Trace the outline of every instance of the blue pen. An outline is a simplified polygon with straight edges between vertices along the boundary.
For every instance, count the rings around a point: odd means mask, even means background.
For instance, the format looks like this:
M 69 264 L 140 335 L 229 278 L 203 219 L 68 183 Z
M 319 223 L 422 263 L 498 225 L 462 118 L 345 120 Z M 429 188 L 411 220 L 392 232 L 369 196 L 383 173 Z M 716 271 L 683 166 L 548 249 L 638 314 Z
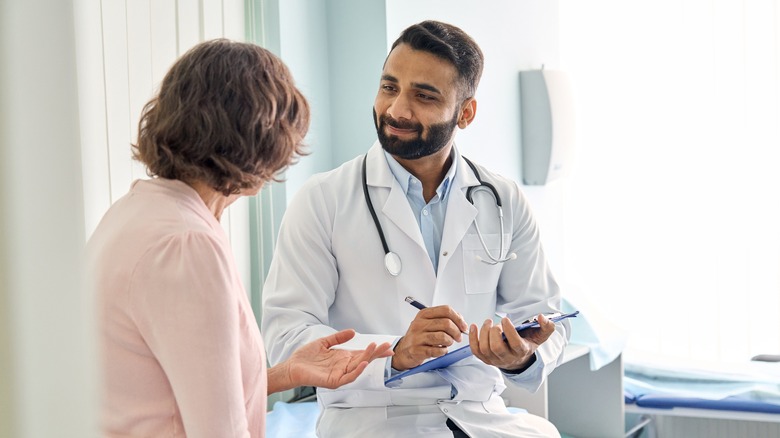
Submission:
M 413 306 L 419 310 L 422 310 L 426 308 L 426 306 L 417 301 L 412 297 L 408 295 L 405 299 L 405 301 Z
M 427 308 L 426 306 L 419 302 L 411 296 L 406 296 L 405 301 L 419 310 L 422 310 Z M 465 335 L 468 335 L 468 332 L 464 331 L 460 332 Z

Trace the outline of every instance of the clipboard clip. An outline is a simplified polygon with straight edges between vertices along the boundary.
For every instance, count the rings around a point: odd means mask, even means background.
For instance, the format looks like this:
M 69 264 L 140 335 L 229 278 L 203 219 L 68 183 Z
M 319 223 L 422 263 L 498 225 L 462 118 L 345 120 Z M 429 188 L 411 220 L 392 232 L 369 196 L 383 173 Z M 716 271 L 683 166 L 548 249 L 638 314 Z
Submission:
M 547 319 L 551 319 L 556 318 L 562 316 L 562 313 L 558 312 L 543 314 Z M 535 323 L 537 322 L 538 315 L 524 321 L 522 324 Z

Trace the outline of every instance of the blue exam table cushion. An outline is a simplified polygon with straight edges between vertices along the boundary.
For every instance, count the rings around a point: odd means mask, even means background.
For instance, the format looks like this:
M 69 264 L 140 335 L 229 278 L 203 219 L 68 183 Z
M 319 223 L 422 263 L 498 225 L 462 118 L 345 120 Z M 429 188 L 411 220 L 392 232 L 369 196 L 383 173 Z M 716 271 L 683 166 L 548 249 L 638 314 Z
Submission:
M 266 438 L 316 438 L 316 424 L 319 413 L 319 407 L 317 402 L 311 402 L 289 403 L 279 401 L 273 404 L 273 410 L 267 413 L 266 420 Z
M 635 400 L 636 405 L 642 407 L 661 409 L 672 409 L 678 407 L 731 411 L 766 413 L 771 413 L 775 414 L 780 413 L 780 405 L 776 404 L 736 397 L 728 397 L 718 400 L 662 395 L 646 394 L 638 397 Z

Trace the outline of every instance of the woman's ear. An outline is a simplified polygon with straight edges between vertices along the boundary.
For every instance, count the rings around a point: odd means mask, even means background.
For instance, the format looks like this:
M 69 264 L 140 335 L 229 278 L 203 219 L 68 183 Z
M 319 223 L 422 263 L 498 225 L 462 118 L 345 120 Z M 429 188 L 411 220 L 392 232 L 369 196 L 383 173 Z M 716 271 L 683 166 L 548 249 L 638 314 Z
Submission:
M 460 129 L 465 129 L 474 119 L 476 112 L 477 106 L 476 99 L 472 97 L 466 100 L 462 105 L 460 115 L 457 124 Z

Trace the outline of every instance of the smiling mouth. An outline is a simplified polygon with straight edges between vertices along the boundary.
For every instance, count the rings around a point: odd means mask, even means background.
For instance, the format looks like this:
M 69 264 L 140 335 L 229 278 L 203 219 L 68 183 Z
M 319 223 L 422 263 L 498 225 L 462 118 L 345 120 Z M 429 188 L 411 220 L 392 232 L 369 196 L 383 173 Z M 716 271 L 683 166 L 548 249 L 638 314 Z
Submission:
M 417 129 L 411 128 L 400 128 L 387 124 L 386 127 L 386 131 L 388 135 L 397 135 L 395 136 L 412 135 L 417 134 Z
M 401 136 L 420 135 L 420 126 L 416 124 L 409 123 L 403 124 L 399 123 L 400 127 L 395 124 L 389 121 L 385 120 L 383 124 L 387 135 Z

